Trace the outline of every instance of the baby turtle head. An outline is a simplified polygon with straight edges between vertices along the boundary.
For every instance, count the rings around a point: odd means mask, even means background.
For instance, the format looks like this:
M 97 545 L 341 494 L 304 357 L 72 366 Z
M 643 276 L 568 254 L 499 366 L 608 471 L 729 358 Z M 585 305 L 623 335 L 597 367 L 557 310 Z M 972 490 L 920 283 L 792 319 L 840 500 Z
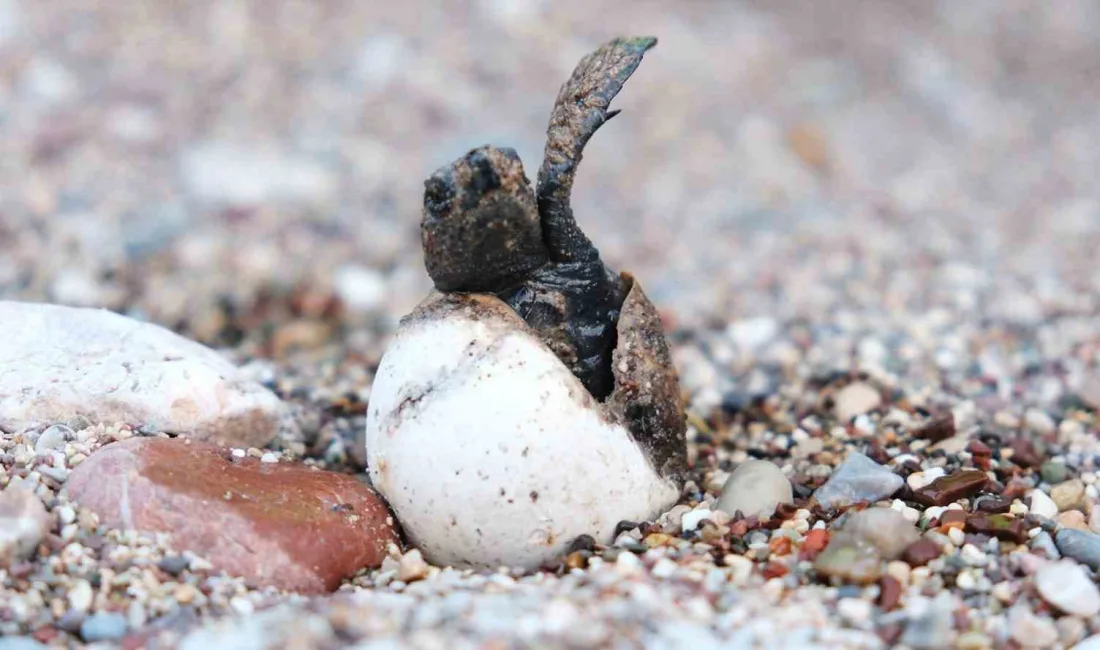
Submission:
M 425 182 L 422 240 L 427 270 L 437 289 L 443 291 L 496 292 L 516 286 L 525 280 L 533 270 L 545 264 L 548 259 L 533 191 L 525 175 L 521 161 L 513 149 L 485 146 L 473 150 L 453 163 L 438 170 Z

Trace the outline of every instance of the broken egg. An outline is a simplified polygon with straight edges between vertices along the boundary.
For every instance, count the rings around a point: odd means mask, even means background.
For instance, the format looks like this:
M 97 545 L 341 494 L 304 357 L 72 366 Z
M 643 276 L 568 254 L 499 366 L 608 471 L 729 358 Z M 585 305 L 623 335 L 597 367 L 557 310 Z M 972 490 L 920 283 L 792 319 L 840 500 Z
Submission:
M 490 147 L 475 149 L 427 180 L 422 231 L 427 270 L 437 288 L 402 322 L 376 373 L 368 410 L 365 439 L 370 479 L 391 505 L 410 542 L 435 564 L 491 568 L 504 565 L 532 568 L 554 560 L 576 537 L 586 534 L 608 544 L 620 520 L 650 521 L 675 504 L 681 492 L 686 463 L 684 414 L 676 376 L 658 314 L 633 276 L 610 271 L 574 220 L 568 199 L 583 147 L 595 130 L 615 114 L 607 107 L 656 39 L 615 39 L 584 58 L 560 92 L 551 119 L 545 158 L 534 193 L 513 150 Z

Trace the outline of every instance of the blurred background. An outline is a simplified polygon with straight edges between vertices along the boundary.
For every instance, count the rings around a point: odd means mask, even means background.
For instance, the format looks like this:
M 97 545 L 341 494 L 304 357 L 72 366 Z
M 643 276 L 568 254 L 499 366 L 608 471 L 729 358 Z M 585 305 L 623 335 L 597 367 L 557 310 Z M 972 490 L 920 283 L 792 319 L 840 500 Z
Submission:
M 107 307 L 159 322 L 211 344 L 236 345 L 262 330 L 257 352 L 279 353 L 276 323 L 335 319 L 384 334 L 429 288 L 418 245 L 422 182 L 430 172 L 484 142 L 517 148 L 531 178 L 540 164 L 546 120 L 558 88 L 582 55 L 616 35 L 653 34 L 661 39 L 615 103 L 623 114 L 598 133 L 587 150 L 573 199 L 578 218 L 613 267 L 637 274 L 674 329 L 713 325 L 753 315 L 842 319 L 843 312 L 913 314 L 942 303 L 1027 325 L 1050 311 L 1096 314 L 1100 228 L 1100 4 L 1091 0 L 1038 3 L 1020 0 L 784 3 L 720 1 L 483 0 L 415 3 L 273 0 L 119 2 L 0 0 L 0 297 Z M 285 336 L 290 345 L 304 347 L 333 333 L 304 326 Z

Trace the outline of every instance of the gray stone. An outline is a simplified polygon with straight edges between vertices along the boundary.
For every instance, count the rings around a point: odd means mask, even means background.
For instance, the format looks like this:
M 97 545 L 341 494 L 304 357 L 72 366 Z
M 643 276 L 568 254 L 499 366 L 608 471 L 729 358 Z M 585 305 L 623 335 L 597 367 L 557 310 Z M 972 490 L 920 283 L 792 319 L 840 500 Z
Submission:
M 52 519 L 38 497 L 29 489 L 18 483 L 12 483 L 0 493 L 0 567 L 31 557 L 52 526 Z
M 1048 558 L 1056 560 L 1062 558 L 1051 535 L 1046 531 L 1042 531 L 1029 541 L 1029 549 L 1042 551 Z
M 869 508 L 869 509 L 853 513 L 845 520 L 838 534 L 848 536 L 858 541 L 867 543 L 874 547 L 885 560 L 892 560 L 900 557 L 906 548 L 920 539 L 920 533 L 916 526 L 910 522 L 898 511 L 891 508 Z
M 0 637 L 0 650 L 47 650 L 47 646 L 30 637 Z
M 1088 566 L 1094 570 L 1100 570 L 1100 535 L 1074 529 L 1065 528 L 1056 532 L 1055 541 L 1060 552 L 1065 556 L 1076 560 Z
M 793 491 L 790 481 L 775 464 L 763 460 L 749 459 L 738 465 L 723 486 L 717 505 L 718 509 L 730 514 L 739 511 L 746 516 L 756 515 L 762 518 L 771 517 L 779 503 L 787 504 L 793 502 Z
M 923 597 L 911 598 L 905 612 L 909 620 L 904 632 L 900 640 L 902 644 L 913 648 L 930 650 L 950 647 L 954 628 L 953 612 L 955 607 L 954 598 L 949 592 L 942 591 L 933 599 Z
M 816 491 L 814 495 L 819 504 L 826 509 L 833 509 L 862 501 L 873 502 L 891 496 L 904 485 L 904 480 L 886 468 L 876 463 L 863 454 L 851 453 L 843 463 L 835 469 L 829 480 Z
M 35 452 L 40 453 L 47 451 L 61 449 L 65 446 L 67 435 L 72 438 L 73 432 L 69 427 L 62 425 L 54 425 L 47 428 L 39 437 L 35 444 Z
M 84 620 L 80 627 L 80 635 L 85 642 L 90 643 L 101 641 L 110 641 L 119 639 L 127 633 L 128 626 L 126 618 L 123 614 L 114 612 L 100 612 L 90 616 Z
M 277 433 L 284 405 L 275 395 L 257 383 L 238 377 L 236 367 L 212 350 L 155 325 L 134 320 L 108 311 L 6 301 L 0 301 L 0 428 L 12 431 L 84 417 L 90 424 L 124 422 L 148 429 L 241 446 L 263 446 Z
M 1034 577 L 1034 581 L 1039 592 L 1043 599 L 1063 612 L 1077 616 L 1090 617 L 1100 612 L 1100 591 L 1078 563 L 1064 560 L 1046 564 L 1037 571 Z

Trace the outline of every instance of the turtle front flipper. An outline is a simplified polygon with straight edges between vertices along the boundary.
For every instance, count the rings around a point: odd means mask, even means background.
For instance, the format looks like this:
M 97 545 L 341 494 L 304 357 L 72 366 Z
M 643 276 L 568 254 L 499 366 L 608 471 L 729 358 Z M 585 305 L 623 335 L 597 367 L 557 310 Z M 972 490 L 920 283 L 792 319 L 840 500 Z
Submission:
M 538 174 L 537 197 L 544 238 L 552 262 L 599 261 L 599 253 L 577 225 L 570 204 L 570 197 L 576 172 L 585 146 L 597 129 L 619 112 L 608 110 L 610 103 L 639 65 L 645 52 L 656 44 L 657 39 L 652 37 L 632 37 L 613 40 L 583 58 L 560 90 L 549 123 L 544 159 Z

